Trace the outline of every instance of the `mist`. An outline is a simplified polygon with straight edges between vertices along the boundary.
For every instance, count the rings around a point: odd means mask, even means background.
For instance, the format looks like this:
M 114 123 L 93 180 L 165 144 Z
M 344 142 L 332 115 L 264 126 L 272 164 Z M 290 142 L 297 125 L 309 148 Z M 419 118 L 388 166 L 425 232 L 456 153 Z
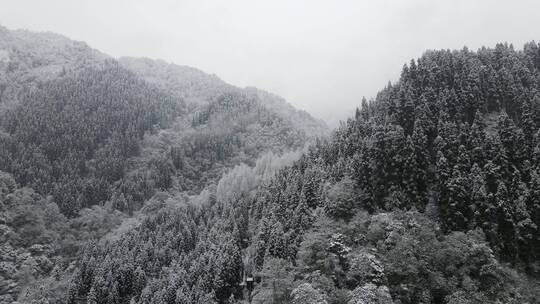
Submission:
M 499 42 L 508 42 L 520 49 L 525 42 L 539 39 L 540 33 L 537 26 L 530 26 L 540 19 L 540 4 L 536 1 L 501 1 L 479 0 L 436 1 L 424 0 L 400 1 L 327 1 L 297 0 L 255 1 L 251 0 L 229 1 L 162 1 L 139 0 L 107 1 L 103 0 L 81 1 L 58 0 L 48 1 L 2 0 L 0 14 L 0 24 L 9 28 L 57 32 L 73 39 L 87 42 L 90 46 L 113 56 L 142 56 L 195 67 L 218 76 L 227 82 L 241 87 L 254 86 L 282 96 L 295 106 L 325 120 L 332 126 L 352 114 L 352 110 L 359 105 L 363 96 L 372 97 L 390 81 L 397 81 L 403 64 L 420 56 L 426 49 L 459 49 L 466 45 L 473 50 L 483 46 L 493 46 Z

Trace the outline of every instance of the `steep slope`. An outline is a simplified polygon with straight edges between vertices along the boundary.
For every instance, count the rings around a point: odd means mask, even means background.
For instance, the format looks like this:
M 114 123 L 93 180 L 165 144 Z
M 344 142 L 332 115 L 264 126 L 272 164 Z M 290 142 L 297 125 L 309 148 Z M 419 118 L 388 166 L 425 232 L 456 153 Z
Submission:
M 113 204 L 131 212 L 135 210 L 158 189 L 165 190 L 171 186 L 171 175 L 179 175 L 176 189 L 182 191 L 197 191 L 220 176 L 225 168 L 243 162 L 253 162 L 262 151 L 296 149 L 307 141 L 328 133 L 326 126 L 305 113 L 300 113 L 282 100 L 267 107 L 256 97 L 195 69 L 142 59 L 122 59 L 121 64 L 79 42 L 51 33 L 34 33 L 26 31 L 12 31 L 0 28 L 0 47 L 3 63 L 0 70 L 5 109 L 0 117 L 4 132 L 2 136 L 3 147 L 0 169 L 12 173 L 20 185 L 30 186 L 42 194 L 53 194 L 63 213 L 73 217 L 82 208 L 118 198 Z M 210 111 L 215 111 L 203 121 L 195 121 Z M 180 168 L 180 154 L 187 166 Z M 185 107 L 185 99 L 191 105 L 197 103 L 196 107 Z M 212 149 L 221 149 L 217 156 Z M 139 156 L 141 150 L 149 153 Z M 234 157 L 237 161 L 228 163 Z M 146 141 L 141 141 L 146 133 Z
M 344 291 L 353 291 L 341 301 L 358 301 L 379 297 L 378 303 L 391 303 L 387 296 L 375 296 L 377 288 L 387 289 L 393 300 L 402 303 L 491 303 L 497 302 L 534 303 L 538 297 L 538 249 L 539 244 L 538 191 L 538 131 L 540 120 L 538 45 L 529 42 L 522 51 L 516 51 L 510 46 L 501 44 L 492 49 L 449 51 L 431 51 L 404 68 L 399 82 L 386 88 L 337 131 L 330 143 L 322 146 L 291 169 L 278 176 L 277 183 L 257 199 L 259 229 L 253 242 L 259 267 L 263 268 L 269 257 L 276 257 L 300 264 L 307 271 L 300 271 L 309 283 L 320 286 L 321 280 L 308 277 L 314 271 L 319 271 L 332 281 L 333 287 L 322 286 L 318 289 L 331 299 Z M 314 215 L 313 225 L 299 247 L 297 242 L 284 242 L 283 238 L 272 239 L 281 234 L 301 235 L 305 229 L 294 219 L 299 201 L 324 210 L 324 216 Z M 518 275 L 503 265 L 507 261 L 522 272 Z M 299 185 L 291 192 L 286 185 Z M 358 271 L 370 273 L 362 275 Z
M 251 294 L 253 302 L 314 303 L 537 303 L 539 296 L 538 252 L 540 241 L 539 171 L 540 83 L 540 46 L 529 42 L 521 52 L 501 43 L 493 49 L 482 48 L 478 51 L 431 51 L 404 67 L 400 81 L 384 89 L 334 134 L 329 142 L 318 144 L 291 166 L 280 170 L 269 182 L 245 184 L 258 170 L 239 169 L 225 177 L 218 190 L 208 187 L 202 199 L 186 207 L 162 207 L 142 221 L 141 225 L 119 239 L 90 246 L 78 263 L 66 298 L 72 303 L 80 297 L 99 303 L 230 303 L 247 301 L 247 291 L 242 286 L 243 275 L 255 277 L 255 288 Z M 108 257 L 106 263 L 97 263 L 103 255 Z
M 219 90 L 219 86 L 233 88 L 219 80 L 208 80 L 209 76 L 192 68 L 183 79 L 177 76 L 170 83 L 161 78 L 153 80 L 129 70 L 117 61 L 90 48 L 83 43 L 75 42 L 56 34 L 6 30 L 0 28 L 0 81 L 2 92 L 0 119 L 0 177 L 7 185 L 0 185 L 3 195 L 0 204 L 0 266 L 0 303 L 11 303 L 23 295 L 37 295 L 38 299 L 62 296 L 68 287 L 57 279 L 74 270 L 70 263 L 76 258 L 81 247 L 100 239 L 118 239 L 114 234 L 124 229 L 128 231 L 139 222 L 140 208 L 145 207 L 143 213 L 153 214 L 152 206 L 167 197 L 185 200 L 206 187 L 215 187 L 224 172 L 240 163 L 255 164 L 256 159 L 267 151 L 281 152 L 300 148 L 321 135 L 309 133 L 291 120 L 297 113 L 291 106 L 274 111 L 264 106 L 258 98 L 237 89 Z M 299 118 L 313 122 L 326 133 L 328 129 L 304 112 Z M 50 288 L 58 288 L 51 294 L 43 295 Z M 42 284 L 48 288 L 31 289 Z M 289 116 L 286 109 L 295 112 Z
M 305 112 L 296 110 L 289 104 L 279 97 L 253 88 L 247 89 L 240 89 L 225 83 L 215 76 L 206 74 L 196 69 L 143 58 L 120 58 L 122 65 L 171 95 L 187 100 L 188 114 L 177 118 L 170 128 L 161 130 L 155 134 L 146 137 L 142 144 L 142 156 L 133 160 L 127 175 L 117 186 L 117 190 L 112 197 L 119 198 L 119 202 L 113 201 L 113 205 L 118 205 L 123 210 L 135 210 L 139 207 L 158 190 L 166 190 L 191 194 L 198 193 L 205 187 L 215 182 L 227 169 L 242 163 L 252 164 L 265 151 L 281 152 L 298 149 L 310 142 L 326 137 L 329 131 L 325 124 Z
M 266 151 L 278 153 L 300 149 L 319 138 L 307 135 L 303 130 L 299 130 L 286 118 L 270 110 L 257 99 L 242 92 L 224 93 L 205 105 L 200 106 L 190 114 L 178 118 L 172 123 L 171 127 L 146 136 L 141 144 L 141 155 L 131 160 L 125 178 L 120 181 L 112 197 L 120 198 L 118 203 L 112 200 L 113 205 L 124 206 L 119 208 L 126 211 L 136 210 L 149 198 L 158 191 L 166 190 L 173 193 L 183 192 L 187 195 L 197 194 L 206 187 L 216 183 L 220 176 L 229 169 L 242 163 L 253 165 L 256 159 Z
M 1 170 L 13 173 L 19 183 L 33 188 L 43 194 L 52 194 L 63 213 L 72 217 L 82 208 L 107 200 L 110 190 L 110 184 L 122 177 L 124 164 L 127 159 L 138 154 L 139 141 L 145 133 L 158 125 L 164 126 L 180 113 L 181 104 L 140 80 L 134 75 L 112 62 L 101 69 L 89 68 L 72 77 L 62 78 L 41 84 L 38 89 L 27 91 L 21 101 L 4 116 L 4 133 L 2 139 Z

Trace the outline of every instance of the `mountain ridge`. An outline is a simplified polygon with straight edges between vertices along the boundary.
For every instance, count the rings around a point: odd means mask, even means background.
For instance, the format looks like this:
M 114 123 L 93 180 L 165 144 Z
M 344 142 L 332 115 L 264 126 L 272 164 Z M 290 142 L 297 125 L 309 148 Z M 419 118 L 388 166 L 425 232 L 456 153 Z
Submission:
M 155 60 L 147 58 L 120 57 L 119 62 L 129 69 L 141 75 L 146 79 L 152 82 L 160 83 L 168 91 L 174 91 L 181 94 L 188 102 L 192 101 L 196 105 L 205 104 L 214 99 L 219 95 L 225 92 L 245 92 L 245 94 L 254 95 L 263 101 L 262 104 L 282 115 L 294 115 L 290 119 L 293 123 L 299 121 L 295 126 L 296 128 L 303 129 L 309 134 L 315 134 L 319 133 L 323 136 L 328 135 L 328 128 L 322 120 L 318 119 L 312 119 L 312 116 L 305 111 L 296 109 L 284 99 L 276 95 L 254 87 L 248 87 L 242 88 L 226 83 L 214 74 L 208 74 L 198 69 L 187 66 L 182 66 L 160 60 Z M 197 81 L 182 81 L 186 74 L 196 75 Z M 190 88 L 191 83 L 194 88 Z M 303 125 L 308 123 L 308 127 Z
M 8 30 L 0 28 L 0 171 L 0 303 L 12 303 L 25 295 L 36 295 L 32 286 L 46 282 L 50 287 L 59 289 L 46 295 L 38 291 L 40 299 L 62 297 L 64 285 L 51 277 L 54 273 L 63 279 L 83 248 L 97 240 L 116 239 L 137 226 L 140 219 L 158 213 L 164 201 L 173 201 L 175 205 L 184 205 L 207 188 L 215 187 L 223 173 L 242 163 L 256 164 L 258 158 L 272 151 L 279 154 L 304 147 L 307 143 L 327 134 L 327 126 L 308 115 L 286 115 L 288 111 L 296 110 L 284 102 L 277 106 L 267 107 L 258 98 L 193 68 L 181 68 L 190 72 L 185 78 L 163 85 L 127 68 L 119 61 L 89 47 L 86 43 L 74 41 L 58 34 Z M 317 128 L 301 128 L 296 119 L 312 122 Z M 268 156 L 266 161 L 271 162 L 279 156 Z M 203 102 L 193 103 L 192 96 Z

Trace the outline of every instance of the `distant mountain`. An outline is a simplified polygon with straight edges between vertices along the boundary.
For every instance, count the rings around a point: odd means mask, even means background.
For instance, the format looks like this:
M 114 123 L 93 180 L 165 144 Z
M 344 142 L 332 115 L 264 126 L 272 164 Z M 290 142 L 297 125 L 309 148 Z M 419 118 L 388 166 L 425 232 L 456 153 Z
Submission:
M 120 57 L 118 60 L 124 67 L 136 73 L 149 82 L 172 94 L 182 98 L 187 102 L 199 105 L 206 104 L 218 96 L 226 92 L 239 90 L 231 85 L 226 83 L 214 75 L 210 75 L 195 68 L 173 64 L 169 64 L 162 60 L 154 60 L 146 58 Z
M 139 75 L 149 82 L 155 84 L 162 89 L 182 98 L 195 106 L 205 105 L 215 100 L 224 94 L 236 94 L 239 96 L 243 94 L 258 102 L 264 107 L 290 122 L 297 130 L 302 130 L 310 137 L 323 137 L 329 134 L 329 129 L 323 121 L 319 119 L 315 119 L 305 111 L 299 111 L 282 98 L 278 96 L 253 87 L 242 89 L 226 83 L 215 75 L 210 75 L 194 68 L 172 64 L 159 60 L 153 60 L 145 58 L 137 58 L 123 57 L 118 60 L 123 66 Z

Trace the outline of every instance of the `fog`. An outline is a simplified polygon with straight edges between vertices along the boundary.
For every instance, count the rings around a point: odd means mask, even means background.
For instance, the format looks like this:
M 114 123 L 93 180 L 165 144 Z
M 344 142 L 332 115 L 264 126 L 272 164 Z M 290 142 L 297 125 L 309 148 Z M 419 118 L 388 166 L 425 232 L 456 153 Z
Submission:
M 536 1 L 453 0 L 449 1 L 418 0 L 354 1 L 278 0 L 267 1 L 245 0 L 212 1 L 132 0 L 52 0 L 46 1 L 0 0 L 0 24 L 11 29 L 21 28 L 38 31 L 53 31 L 87 43 L 91 46 L 113 56 L 142 56 L 161 59 L 178 64 L 192 66 L 217 75 L 225 81 L 238 86 L 256 86 L 282 96 L 294 105 L 326 120 L 332 125 L 351 114 L 363 96 L 372 97 L 390 81 L 397 80 L 404 63 L 420 56 L 427 49 L 459 49 L 466 45 L 472 50 L 482 46 L 493 46 L 498 42 L 509 42 L 519 49 L 525 41 L 540 40 L 540 31 L 537 23 L 540 18 L 540 4 Z

